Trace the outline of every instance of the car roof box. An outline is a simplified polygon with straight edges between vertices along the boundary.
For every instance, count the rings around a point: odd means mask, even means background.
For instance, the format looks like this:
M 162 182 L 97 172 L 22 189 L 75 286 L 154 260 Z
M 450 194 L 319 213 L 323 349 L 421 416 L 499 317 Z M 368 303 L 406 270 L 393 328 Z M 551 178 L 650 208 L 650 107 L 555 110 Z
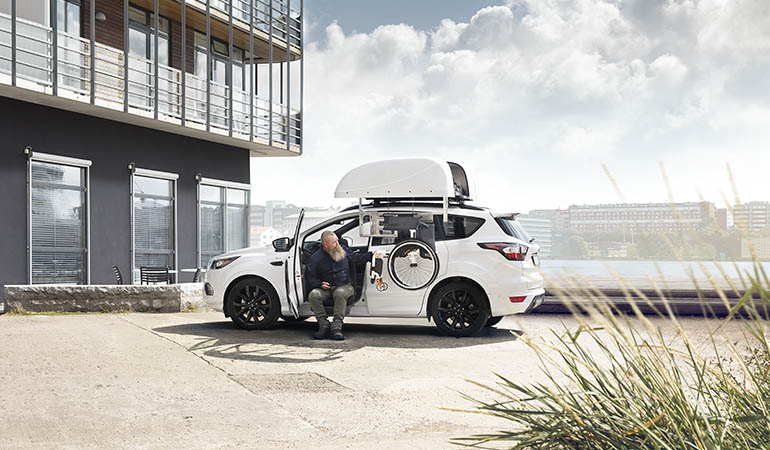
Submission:
M 369 163 L 352 169 L 340 180 L 335 191 L 335 198 L 400 199 L 444 200 L 471 201 L 466 173 L 462 167 L 458 164 L 434 158 L 400 158 Z

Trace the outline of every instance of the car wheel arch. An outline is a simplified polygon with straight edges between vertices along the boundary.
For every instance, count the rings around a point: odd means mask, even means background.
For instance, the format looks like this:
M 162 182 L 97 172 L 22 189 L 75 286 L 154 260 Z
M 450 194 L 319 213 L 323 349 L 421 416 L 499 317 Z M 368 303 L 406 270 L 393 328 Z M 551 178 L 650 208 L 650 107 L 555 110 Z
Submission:
M 488 306 L 491 306 L 489 300 L 489 295 L 482 285 L 477 281 L 467 276 L 459 275 L 444 278 L 432 286 L 428 295 L 428 300 L 425 309 L 425 313 L 428 320 L 431 321 L 431 309 L 433 301 L 435 301 L 435 295 L 441 288 L 447 284 L 455 282 L 466 283 L 476 287 L 484 294 L 484 299 L 487 303 Z
M 227 299 L 233 287 L 238 283 L 243 280 L 251 278 L 264 283 L 272 290 L 272 294 L 276 295 L 280 304 L 281 299 L 272 283 L 265 278 L 257 275 L 251 274 L 244 274 L 232 280 L 228 285 L 225 291 L 223 298 L 223 311 L 226 317 L 230 317 L 229 314 L 228 309 L 226 306 Z

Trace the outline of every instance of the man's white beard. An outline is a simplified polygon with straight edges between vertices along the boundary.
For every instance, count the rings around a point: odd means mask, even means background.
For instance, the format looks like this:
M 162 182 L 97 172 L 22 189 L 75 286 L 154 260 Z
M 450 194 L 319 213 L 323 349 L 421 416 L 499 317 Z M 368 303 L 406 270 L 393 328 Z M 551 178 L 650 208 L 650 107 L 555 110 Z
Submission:
M 334 262 L 338 262 L 345 258 L 345 252 L 342 247 L 338 246 L 333 249 L 327 251 L 330 257 Z

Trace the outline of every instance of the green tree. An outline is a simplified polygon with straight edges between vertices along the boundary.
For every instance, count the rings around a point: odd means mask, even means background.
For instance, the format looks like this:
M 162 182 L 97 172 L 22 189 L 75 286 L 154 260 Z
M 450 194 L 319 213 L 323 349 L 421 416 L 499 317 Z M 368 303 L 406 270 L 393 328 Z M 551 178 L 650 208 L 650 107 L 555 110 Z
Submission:
M 566 243 L 567 252 L 569 257 L 573 259 L 586 259 L 588 255 L 589 249 L 588 244 L 585 239 L 580 236 L 574 235 L 569 237 Z

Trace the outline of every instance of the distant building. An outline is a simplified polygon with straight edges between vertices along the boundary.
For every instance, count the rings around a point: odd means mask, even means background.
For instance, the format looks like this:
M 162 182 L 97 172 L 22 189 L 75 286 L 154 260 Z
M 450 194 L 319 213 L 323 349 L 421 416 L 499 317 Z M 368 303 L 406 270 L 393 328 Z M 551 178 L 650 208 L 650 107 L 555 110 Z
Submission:
M 713 224 L 711 217 L 715 216 L 715 205 L 710 202 L 689 202 L 672 204 L 666 203 L 622 204 L 592 205 L 571 205 L 568 209 L 568 222 L 570 230 L 577 232 L 591 233 L 610 232 L 673 232 L 704 227 Z
M 273 200 L 271 201 L 267 201 L 266 204 L 264 216 L 264 221 L 262 225 L 281 229 L 283 215 L 277 212 L 286 208 L 286 201 L 279 201 Z
M 249 220 L 250 230 L 256 227 L 260 227 L 265 226 L 265 219 L 266 207 L 261 205 L 250 205 L 250 211 Z
M 753 201 L 748 203 L 733 205 L 733 218 L 734 226 L 741 228 L 745 228 L 749 231 L 757 231 L 770 226 L 770 202 L 764 201 Z
M 535 241 L 540 247 L 539 256 L 545 258 L 551 257 L 552 252 L 553 230 L 553 220 L 542 216 L 534 216 L 530 214 L 522 215 L 517 216 L 517 219 L 528 233 L 535 239 Z
M 305 230 L 324 221 L 339 211 L 339 209 L 329 208 L 330 209 L 316 208 L 311 209 L 306 207 L 303 218 L 301 230 Z M 284 232 L 290 234 L 294 233 L 299 215 L 299 213 L 296 213 L 284 218 Z
M 750 258 L 753 257 L 749 246 L 753 246 L 757 257 L 760 259 L 770 259 L 770 237 L 754 237 L 749 240 L 745 239 L 741 239 L 741 258 Z
M 569 226 L 569 210 L 559 209 L 540 209 L 536 210 L 531 210 L 527 215 L 531 217 L 537 217 L 550 219 L 552 223 L 552 230 L 556 233 L 561 233 L 568 230 Z
M 621 243 L 612 243 L 606 247 L 606 256 L 609 258 L 626 258 L 628 255 L 628 248 L 627 244 Z
M 283 236 L 283 233 L 280 232 L 271 227 L 261 226 L 253 226 L 252 224 L 250 231 L 250 246 L 255 247 L 263 247 L 271 245 L 274 240 Z
M 728 221 L 727 216 L 728 218 L 727 209 L 725 208 L 715 208 L 715 219 L 719 228 L 723 230 L 726 230 L 728 226 Z

